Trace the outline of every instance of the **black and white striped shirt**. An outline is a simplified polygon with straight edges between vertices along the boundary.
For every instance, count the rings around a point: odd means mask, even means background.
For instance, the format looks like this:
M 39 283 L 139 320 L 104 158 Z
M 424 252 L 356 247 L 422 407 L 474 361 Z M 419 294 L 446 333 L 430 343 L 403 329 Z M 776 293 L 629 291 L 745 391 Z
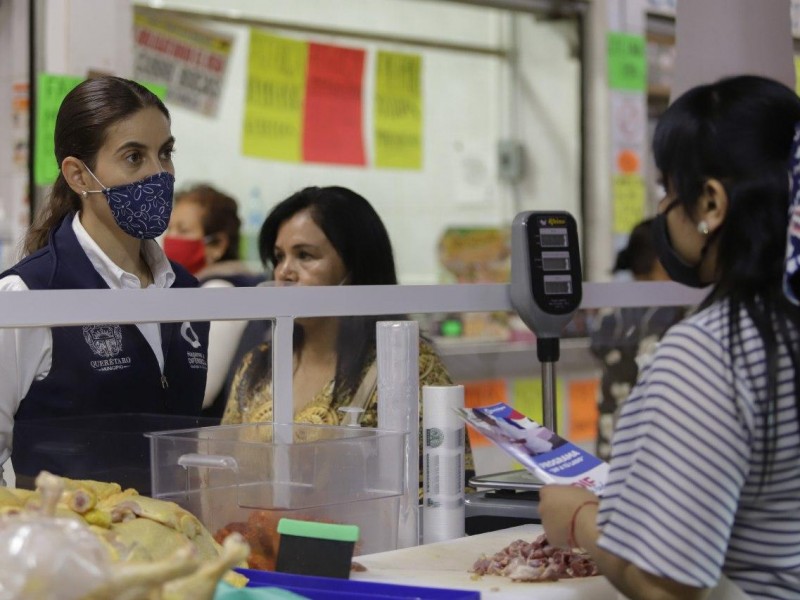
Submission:
M 603 529 L 598 545 L 648 572 L 696 587 L 714 587 L 723 572 L 753 598 L 781 599 L 800 598 L 800 432 L 792 365 L 786 347 L 778 350 L 778 433 L 772 475 L 759 493 L 767 435 L 762 418 L 767 403 L 766 352 L 751 320 L 741 312 L 741 339 L 730 359 L 727 304 L 715 304 L 672 328 L 663 339 L 622 410 L 613 440 L 611 468 L 597 523 Z

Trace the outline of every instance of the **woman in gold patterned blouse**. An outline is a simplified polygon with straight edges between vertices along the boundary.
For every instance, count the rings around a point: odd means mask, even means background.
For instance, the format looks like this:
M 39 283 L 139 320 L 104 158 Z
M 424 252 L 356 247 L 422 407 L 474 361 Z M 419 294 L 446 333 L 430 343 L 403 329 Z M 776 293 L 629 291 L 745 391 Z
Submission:
M 382 221 L 367 200 L 349 189 L 338 187 L 310 187 L 299 191 L 276 206 L 266 218 L 258 237 L 262 262 L 273 265 L 276 284 L 316 286 L 323 285 L 392 285 L 397 283 L 391 243 Z M 364 409 L 359 418 L 362 426 L 377 427 L 377 397 L 374 374 L 376 322 L 403 317 L 379 316 L 304 318 L 295 320 L 293 398 L 295 422 L 338 425 L 346 419 L 346 412 L 339 409 L 355 406 Z M 223 418 L 225 424 L 271 421 L 273 412 L 270 344 L 266 341 L 246 354 L 235 374 Z M 422 339 L 419 351 L 420 385 L 449 385 L 451 381 L 446 369 L 431 346 Z M 467 480 L 473 471 L 472 454 L 467 449 Z

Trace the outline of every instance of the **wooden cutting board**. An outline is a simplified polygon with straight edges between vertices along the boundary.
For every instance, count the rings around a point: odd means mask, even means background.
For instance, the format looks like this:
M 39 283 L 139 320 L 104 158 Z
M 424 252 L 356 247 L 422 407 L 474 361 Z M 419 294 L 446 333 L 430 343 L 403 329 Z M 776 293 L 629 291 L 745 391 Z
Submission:
M 467 571 L 481 554 L 493 554 L 517 539 L 532 541 L 542 533 L 542 526 L 529 524 L 511 528 L 423 546 L 356 557 L 355 560 L 366 567 L 368 571 L 350 574 L 352 579 L 421 586 L 476 590 L 481 592 L 482 597 L 494 600 L 574 600 L 581 599 L 604 600 L 617 600 L 617 593 L 604 577 L 596 577 L 537 583 L 516 583 L 499 576 L 477 576 Z

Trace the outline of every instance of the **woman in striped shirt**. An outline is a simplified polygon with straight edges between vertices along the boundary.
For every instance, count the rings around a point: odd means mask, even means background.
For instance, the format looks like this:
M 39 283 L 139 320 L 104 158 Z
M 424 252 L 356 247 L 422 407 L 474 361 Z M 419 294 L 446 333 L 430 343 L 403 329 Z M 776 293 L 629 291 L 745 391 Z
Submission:
M 754 76 L 741 76 L 694 88 L 675 101 L 660 120 L 654 138 L 655 159 L 667 189 L 654 224 L 661 261 L 673 279 L 692 286 L 714 285 L 699 311 L 667 332 L 622 410 L 613 439 L 610 475 L 602 500 L 576 487 L 548 486 L 542 490 L 540 511 L 550 543 L 583 547 L 594 557 L 602 573 L 628 598 L 698 599 L 713 598 L 800 599 L 800 430 L 798 404 L 800 396 L 800 311 L 796 295 L 800 288 L 800 174 L 799 149 L 800 98 L 780 83 Z

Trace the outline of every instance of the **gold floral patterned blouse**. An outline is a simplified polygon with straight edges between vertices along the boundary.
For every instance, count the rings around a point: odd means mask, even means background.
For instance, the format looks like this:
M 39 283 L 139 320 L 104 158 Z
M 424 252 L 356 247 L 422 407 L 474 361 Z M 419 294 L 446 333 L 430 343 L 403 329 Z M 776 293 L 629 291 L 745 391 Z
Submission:
M 235 424 L 271 421 L 273 413 L 272 382 L 268 378 L 254 383 L 255 365 L 263 364 L 270 359 L 270 343 L 262 343 L 245 355 L 234 376 L 230 393 L 222 420 L 222 424 Z M 295 413 L 294 422 L 299 423 L 340 425 L 345 413 L 337 409 L 351 405 L 353 398 L 351 393 L 345 394 L 337 400 L 333 398 L 334 380 L 331 380 L 319 391 L 310 403 Z M 452 381 L 444 365 L 430 344 L 421 340 L 419 350 L 419 372 L 420 386 L 429 385 L 451 385 Z M 361 425 L 367 427 L 377 427 L 377 389 L 373 389 L 361 418 Z M 467 439 L 465 455 L 466 481 L 475 472 L 471 450 Z M 362 379 L 370 368 L 370 362 L 362 373 Z M 423 455 L 420 448 L 420 460 Z

